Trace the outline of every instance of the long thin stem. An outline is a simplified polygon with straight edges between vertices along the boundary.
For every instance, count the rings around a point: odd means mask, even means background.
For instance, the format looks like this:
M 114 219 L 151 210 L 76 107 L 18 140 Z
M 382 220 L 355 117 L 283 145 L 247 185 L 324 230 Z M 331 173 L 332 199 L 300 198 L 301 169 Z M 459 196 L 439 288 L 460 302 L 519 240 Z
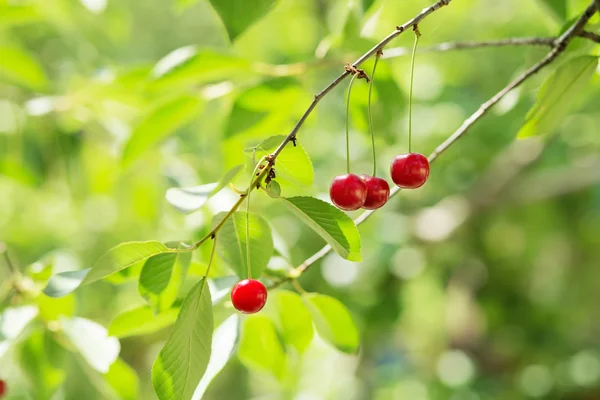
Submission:
M 6 263 L 11 273 L 11 274 L 15 275 L 19 274 L 19 272 L 17 268 L 14 265 L 11 260 L 7 249 L 5 249 L 3 253 Z
M 249 190 L 247 194 L 246 205 L 246 227 L 245 232 L 246 238 L 246 253 L 247 271 L 247 275 L 248 279 L 252 279 L 251 263 L 250 250 L 250 229 L 249 224 L 250 200 L 251 190 Z
M 416 52 L 419 38 L 420 34 L 416 28 L 415 31 L 415 38 L 413 46 L 411 61 L 410 79 L 409 88 L 409 105 L 408 128 L 408 149 L 410 154 L 412 147 L 412 113 L 413 91 L 414 76 L 415 64 Z
M 350 106 L 351 92 L 354 81 L 357 75 L 356 74 L 352 76 L 349 84 L 347 97 L 346 108 L 345 134 L 346 136 L 346 155 L 347 173 L 350 174 L 350 148 L 349 141 L 350 143 L 349 136 L 349 122 Z
M 372 147 L 373 167 L 373 172 L 372 176 L 376 177 L 376 157 L 375 138 L 373 126 L 371 106 L 372 91 L 374 83 L 376 69 L 381 53 L 377 53 L 375 58 L 373 67 L 371 75 L 371 79 L 369 87 L 368 98 L 368 114 L 369 128 L 371 136 Z

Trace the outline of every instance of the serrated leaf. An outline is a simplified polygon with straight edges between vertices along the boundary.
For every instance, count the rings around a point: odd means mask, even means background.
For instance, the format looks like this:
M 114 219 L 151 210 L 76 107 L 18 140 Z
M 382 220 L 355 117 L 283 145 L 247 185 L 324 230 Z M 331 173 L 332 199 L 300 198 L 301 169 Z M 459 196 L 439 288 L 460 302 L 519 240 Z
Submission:
M 210 291 L 205 280 L 201 280 L 192 289 L 184 300 L 174 327 L 165 345 L 156 359 L 152 369 L 152 379 L 154 388 L 159 399 L 187 399 L 191 398 L 207 367 L 210 358 L 213 328 L 213 318 Z
M 109 336 L 107 331 L 104 327 L 93 321 L 83 318 L 76 317 L 72 318 L 61 318 L 61 326 L 63 331 L 70 341 L 92 368 L 102 373 L 107 373 L 111 365 L 117 360 L 120 350 L 120 343 L 116 337 Z
M 150 111 L 135 128 L 124 149 L 123 156 L 123 160 L 126 164 L 134 160 L 150 148 L 170 135 L 193 119 L 198 114 L 203 103 L 198 97 L 184 95 L 168 101 Z
M 221 52 L 210 49 L 198 49 L 193 46 L 187 46 L 174 50 L 157 63 L 152 71 L 153 81 L 149 87 L 154 90 L 170 90 L 230 79 L 237 74 L 241 76 L 247 73 L 250 65 L 248 61 L 233 54 Z
M 139 379 L 134 369 L 122 360 L 119 357 L 111 366 L 108 372 L 105 376 L 106 381 L 122 400 L 134 400 L 139 399 Z
M 13 342 L 23 331 L 27 326 L 38 314 L 38 309 L 34 306 L 23 306 L 19 307 L 11 307 L 4 309 L 0 315 L 0 359 L 4 355 Z
M 247 317 L 244 322 L 242 332 L 240 343 L 238 350 L 238 356 L 241 362 L 249 368 L 268 373 L 277 378 L 282 379 L 286 371 L 286 355 L 283 347 L 279 340 L 274 324 L 266 315 L 255 314 Z
M 320 337 L 344 353 L 354 354 L 358 351 L 359 345 L 359 334 L 355 324 L 347 308 L 337 299 L 324 295 L 311 293 L 303 296 L 308 308 L 312 315 L 315 327 Z
M 243 164 L 234 167 L 227 171 L 223 177 L 219 182 L 211 183 L 198 186 L 182 188 L 171 188 L 167 190 L 166 197 L 167 201 L 181 212 L 188 213 L 198 210 L 208 201 L 208 199 L 225 187 L 245 168 Z
M 233 41 L 249 27 L 266 15 L 277 2 L 277 0 L 255 0 L 251 2 L 244 0 L 209 0 L 214 8 L 220 16 L 225 26 L 231 41 Z
M 216 376 L 225 366 L 234 353 L 235 346 L 238 340 L 239 324 L 239 318 L 236 313 L 225 320 L 214 332 L 212 342 L 210 359 L 205 373 L 195 390 L 192 400 L 200 400 L 204 394 L 209 385 Z
M 337 254 L 346 259 L 357 262 L 362 260 L 360 252 L 360 236 L 357 228 L 352 220 L 346 214 L 330 204 L 318 199 L 311 197 L 300 197 L 282 198 L 285 204 L 288 208 L 327 242 Z
M 164 311 L 171 307 L 176 299 L 190 263 L 191 259 L 191 253 L 186 252 L 182 253 L 167 253 L 159 254 L 148 259 L 145 263 L 140 276 L 138 287 L 138 291 L 149 303 L 157 312 Z M 175 247 L 178 243 L 172 243 L 171 246 Z
M 217 244 L 217 250 L 219 254 L 229 265 L 236 274 L 241 278 L 247 278 L 248 272 L 246 252 L 246 212 L 235 212 L 225 223 L 219 232 Z M 249 218 L 250 248 L 250 260 L 252 275 L 253 278 L 258 279 L 261 275 L 267 265 L 269 260 L 273 254 L 274 248 L 271 229 L 268 223 L 260 216 L 256 214 L 250 213 Z M 213 219 L 212 225 L 213 227 L 224 218 L 226 213 L 218 213 Z
M 309 186 L 313 184 L 314 174 L 312 163 L 306 152 L 300 144 L 293 146 L 290 142 L 282 151 L 277 158 L 275 168 L 278 180 L 287 182 L 295 186 Z M 284 140 L 287 137 L 283 135 L 278 135 L 266 139 L 256 147 L 256 157 L 261 157 L 272 153 Z
M 110 323 L 108 329 L 109 334 L 118 338 L 154 333 L 171 325 L 176 321 L 179 310 L 174 308 L 165 311 L 156 315 L 149 306 L 143 306 L 134 309 L 128 310 L 117 315 Z
M 106 253 L 90 268 L 84 270 L 63 272 L 55 275 L 50 278 L 44 292 L 47 296 L 54 297 L 61 297 L 70 293 L 79 287 L 99 280 L 158 254 L 172 252 L 176 252 L 177 250 L 168 248 L 164 244 L 157 241 L 148 241 L 144 242 L 129 242 L 123 243 L 114 247 Z
M 302 299 L 301 296 L 293 292 L 284 290 L 278 290 L 270 294 L 269 303 L 269 307 L 275 310 L 275 318 L 277 327 L 286 343 L 294 347 L 302 354 L 312 341 L 314 335 L 312 316 Z
M 536 103 L 527 115 L 525 123 L 518 133 L 519 138 L 548 134 L 555 130 L 559 123 L 567 114 L 575 102 L 577 96 L 586 87 L 598 65 L 598 57 L 592 56 L 581 56 L 570 60 L 559 67 L 543 84 L 539 91 Z
M 47 86 L 48 82 L 46 75 L 40 63 L 32 55 L 21 49 L 13 47 L 0 46 L 0 73 L 0 81 L 14 82 L 34 90 L 42 90 Z

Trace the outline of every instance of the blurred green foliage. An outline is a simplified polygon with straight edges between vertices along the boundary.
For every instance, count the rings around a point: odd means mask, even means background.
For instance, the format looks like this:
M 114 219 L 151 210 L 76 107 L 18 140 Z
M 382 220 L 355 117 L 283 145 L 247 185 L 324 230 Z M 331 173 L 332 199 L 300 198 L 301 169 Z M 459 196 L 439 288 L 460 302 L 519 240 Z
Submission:
M 165 201 L 166 189 L 218 182 L 231 167 L 248 165 L 233 181 L 241 189 L 249 182 L 251 153 L 243 152 L 271 136 L 287 134 L 318 92 L 339 74 L 343 67 L 424 8 L 431 0 L 261 0 L 254 11 L 269 11 L 263 19 L 247 22 L 254 13 L 221 16 L 216 12 L 227 3 L 252 3 L 232 0 L 0 0 L 0 237 L 21 277 L 17 286 L 5 259 L 0 260 L 0 377 L 9 383 L 8 399 L 155 399 L 150 370 L 176 319 L 172 309 L 156 318 L 142 296 L 158 307 L 164 299 L 151 296 L 154 282 L 136 283 L 145 265 L 139 264 L 63 298 L 53 299 L 38 293 L 53 273 L 89 268 L 107 249 L 121 242 L 199 240 L 210 228 L 212 216 L 229 208 L 238 196 L 227 188 L 209 199 L 201 210 L 184 215 Z M 311 399 L 600 399 L 600 321 L 598 317 L 600 260 L 600 74 L 590 69 L 591 80 L 569 95 L 570 114 L 545 126 L 545 137 L 514 142 L 543 80 L 571 57 L 599 54 L 600 47 L 576 38 L 563 57 L 506 98 L 434 164 L 426 187 L 401 193 L 360 228 L 363 262 L 351 263 L 331 253 L 299 279 L 305 290 L 329 295 L 347 306 L 359 328 L 360 354 L 346 355 L 325 344 L 328 335 L 317 324 L 314 340 L 305 326 L 300 336 L 285 336 L 291 321 L 281 315 L 281 309 L 303 310 L 294 295 L 276 291 L 263 314 L 242 319 L 242 329 L 257 330 L 275 339 L 259 342 L 246 335 L 237 345 L 240 351 L 214 380 L 202 383 L 208 399 L 286 398 Z M 427 155 L 462 123 L 477 107 L 544 54 L 547 49 L 522 47 L 418 54 L 416 62 L 413 148 Z M 587 6 L 588 0 L 456 0 L 421 23 L 421 47 L 445 41 L 494 39 L 516 36 L 554 36 Z M 282 173 L 281 195 L 326 197 L 331 177 L 345 172 L 344 121 L 344 84 L 325 97 L 297 136 L 313 164 L 314 182 L 309 176 Z M 379 170 L 388 181 L 388 164 L 394 155 L 407 151 L 406 125 L 409 57 L 382 59 L 376 78 L 373 107 Z M 296 266 L 323 246 L 324 241 L 277 200 L 257 192 L 250 208 L 272 226 L 276 254 L 268 268 Z M 359 174 L 371 171 L 370 139 L 367 127 L 367 84 L 359 80 L 354 86 L 351 110 L 352 169 Z M 226 301 L 231 271 L 220 257 L 213 264 L 215 323 L 215 338 L 234 335 L 239 325 Z M 204 246 L 194 253 L 184 288 L 174 301 L 175 307 L 206 271 L 211 246 Z M 411 46 L 412 36 L 405 33 L 390 46 Z M 296 349 L 282 348 L 277 338 L 280 331 Z M 233 349 L 222 345 L 219 357 L 224 365 Z M 290 155 L 290 165 L 305 162 L 303 154 Z M 588 29 L 598 32 L 597 16 Z

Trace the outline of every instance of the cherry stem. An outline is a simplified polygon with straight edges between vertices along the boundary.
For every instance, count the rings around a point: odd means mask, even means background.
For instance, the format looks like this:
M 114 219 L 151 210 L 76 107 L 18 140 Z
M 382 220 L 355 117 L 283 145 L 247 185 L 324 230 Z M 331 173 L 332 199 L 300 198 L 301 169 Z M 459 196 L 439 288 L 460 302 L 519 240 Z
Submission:
M 295 289 L 301 294 L 307 294 L 307 293 L 302 287 L 296 279 L 293 279 L 291 282 Z
M 373 89 L 376 68 L 380 57 L 379 51 L 376 55 L 371 75 L 371 79 L 369 87 L 368 98 L 368 114 L 369 126 L 371 137 L 372 145 L 373 167 L 373 172 L 372 176 L 376 176 L 376 158 L 375 137 L 373 127 L 371 107 L 372 87 Z
M 351 79 L 349 85 L 347 98 L 346 111 L 346 124 L 345 128 L 346 138 L 346 157 L 347 169 L 347 173 L 350 174 L 350 158 L 349 135 L 349 113 L 351 93 L 352 86 L 357 75 L 355 73 Z
M 413 48 L 412 50 L 411 63 L 410 81 L 409 88 L 409 111 L 408 126 L 409 124 L 408 131 L 408 148 L 410 154 L 412 145 L 412 109 L 413 89 L 414 73 L 415 65 L 416 51 L 420 34 L 415 30 L 415 38 Z

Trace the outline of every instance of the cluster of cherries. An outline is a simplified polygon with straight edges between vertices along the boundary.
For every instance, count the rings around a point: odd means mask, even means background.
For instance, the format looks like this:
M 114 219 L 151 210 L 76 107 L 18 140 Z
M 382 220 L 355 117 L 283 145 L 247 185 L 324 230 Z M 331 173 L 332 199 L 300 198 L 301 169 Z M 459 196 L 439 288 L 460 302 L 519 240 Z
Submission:
M 350 173 L 334 177 L 330 187 L 330 197 L 333 203 L 339 208 L 346 211 L 351 211 L 361 209 L 373 210 L 382 207 L 387 201 L 391 190 L 386 180 L 380 177 L 365 175 L 358 176 Z M 429 163 L 426 157 L 419 153 L 410 153 L 397 155 L 392 161 L 390 168 L 390 174 L 393 182 L 401 188 L 410 189 L 421 187 L 426 181 L 429 175 L 430 169 Z

